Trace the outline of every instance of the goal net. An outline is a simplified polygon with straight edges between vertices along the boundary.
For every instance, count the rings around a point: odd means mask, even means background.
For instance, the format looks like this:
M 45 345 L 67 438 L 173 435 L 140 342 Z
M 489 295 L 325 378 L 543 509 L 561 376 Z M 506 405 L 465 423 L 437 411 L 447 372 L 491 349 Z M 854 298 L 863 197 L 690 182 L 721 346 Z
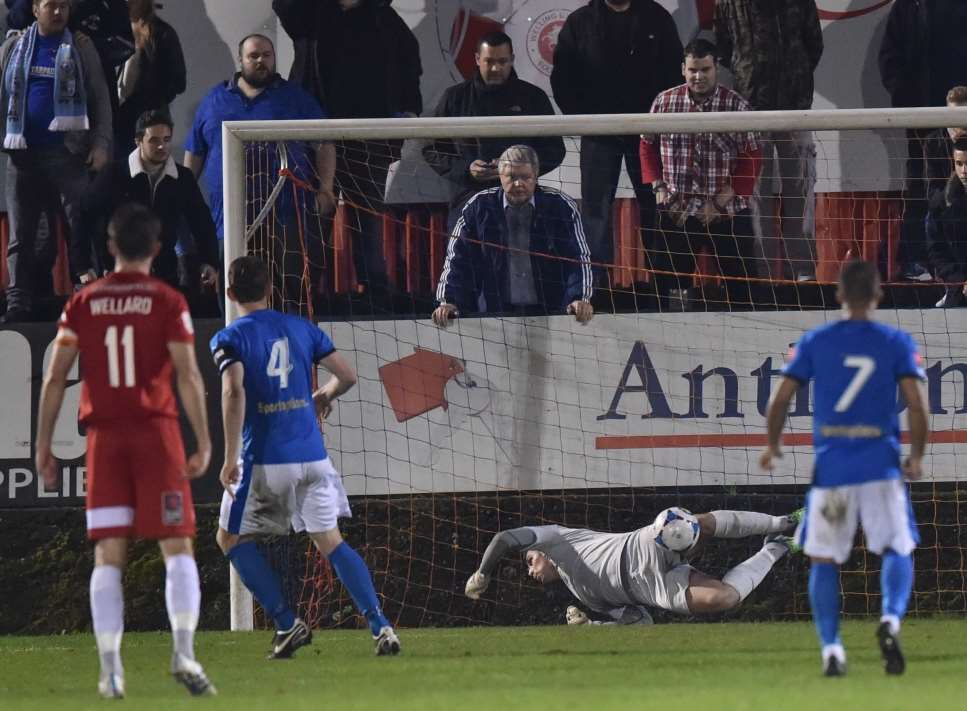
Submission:
M 964 287 L 928 247 L 926 220 L 931 199 L 941 217 L 952 164 L 941 127 L 967 125 L 963 108 L 643 116 L 233 123 L 225 124 L 226 265 L 241 253 L 260 253 L 273 265 L 273 306 L 317 321 L 358 371 L 359 385 L 340 400 L 322 427 L 329 451 L 350 495 L 354 516 L 341 524 L 344 536 L 366 558 L 388 616 L 398 625 L 563 623 L 568 594 L 530 581 L 521 558 L 505 558 L 481 602 L 467 600 L 462 589 L 496 531 L 543 523 L 621 532 L 648 524 L 672 504 L 693 510 L 748 509 L 781 515 L 801 507 L 812 475 L 810 391 L 797 394 L 784 437 L 786 455 L 771 473 L 758 469 L 758 452 L 765 442 L 765 409 L 791 346 L 804 330 L 838 317 L 834 283 L 842 260 L 860 256 L 879 265 L 886 295 L 877 318 L 912 332 L 925 357 L 933 432 L 923 481 L 910 486 L 921 537 L 911 612 L 967 611 L 964 457 L 967 452 L 967 330 L 958 310 L 934 306 L 944 298 L 959 304 Z M 581 225 L 541 225 L 543 197 L 537 196 L 529 234 L 554 233 L 552 240 L 522 246 L 500 199 L 473 233 L 460 231 L 460 198 L 499 184 L 491 172 L 472 182 L 469 157 L 480 155 L 488 167 L 511 144 L 534 145 L 541 161 L 538 191 L 553 195 Z M 315 627 L 361 624 L 343 587 L 304 537 L 292 536 L 268 545 L 300 614 Z M 670 203 L 656 206 L 651 188 L 638 185 L 638 134 L 653 136 L 659 159 L 686 150 L 698 169 L 731 150 L 733 170 L 759 148 L 763 164 L 755 176 L 734 175 L 735 199 L 722 192 L 714 214 L 704 212 L 709 181 L 680 182 Z M 807 616 L 806 561 L 784 558 L 738 614 L 751 619 Z M 842 571 L 845 613 L 879 614 L 879 560 L 860 545 Z M 717 576 L 761 547 L 761 540 L 713 541 L 692 565 Z M 315 151 L 327 143 L 335 148 L 337 208 L 329 214 L 319 206 Z M 465 280 L 459 316 L 443 329 L 429 319 L 454 274 Z M 594 317 L 582 325 L 566 309 L 578 299 L 584 259 L 592 266 Z M 659 162 L 659 177 L 673 186 L 678 178 Z M 937 140 L 933 164 L 923 155 L 927 140 Z M 933 220 L 933 248 L 944 230 Z M 662 155 L 663 134 L 674 152 Z

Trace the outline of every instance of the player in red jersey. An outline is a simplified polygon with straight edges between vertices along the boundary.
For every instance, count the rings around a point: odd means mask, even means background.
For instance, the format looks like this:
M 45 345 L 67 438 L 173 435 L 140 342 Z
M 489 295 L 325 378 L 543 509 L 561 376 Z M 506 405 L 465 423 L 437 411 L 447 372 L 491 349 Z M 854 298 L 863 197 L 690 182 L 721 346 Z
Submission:
M 90 583 L 92 617 L 101 666 L 99 693 L 108 698 L 124 697 L 124 678 L 120 655 L 123 620 L 122 571 L 126 563 L 128 542 L 133 537 L 157 539 L 166 564 L 165 598 L 174 639 L 171 673 L 194 695 L 214 695 L 215 689 L 194 657 L 193 639 L 200 608 L 200 583 L 192 545 L 195 521 L 189 480 L 205 474 L 211 454 L 203 385 L 194 353 L 192 322 L 183 296 L 150 274 L 151 262 L 159 250 L 160 221 L 149 209 L 136 205 L 121 206 L 110 221 L 108 248 L 117 260 L 115 272 L 74 294 L 64 309 L 41 395 L 35 461 L 48 489 L 57 485 L 58 467 L 51 450 L 52 433 L 63 399 L 67 375 L 79 353 L 83 354 L 82 389 L 78 420 L 87 427 L 87 524 L 89 538 L 95 542 L 95 564 Z M 173 373 L 197 443 L 197 451 L 186 460 L 178 420 L 178 410 L 171 382 Z

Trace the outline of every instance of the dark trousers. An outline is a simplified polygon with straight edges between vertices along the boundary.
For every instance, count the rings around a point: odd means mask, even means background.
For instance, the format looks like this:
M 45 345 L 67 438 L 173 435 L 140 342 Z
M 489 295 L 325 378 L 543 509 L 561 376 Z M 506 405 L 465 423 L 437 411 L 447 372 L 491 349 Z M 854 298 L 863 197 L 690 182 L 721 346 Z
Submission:
M 384 255 L 383 220 L 385 188 L 389 165 L 399 157 L 400 141 L 344 141 L 336 144 L 336 186 L 346 203 L 346 225 L 352 235 L 354 265 L 358 282 L 366 286 L 369 291 L 386 291 L 388 283 L 388 270 Z
M 927 129 L 907 129 L 906 134 L 907 138 L 908 158 L 906 163 L 905 186 L 903 196 L 903 215 L 901 227 L 899 250 L 899 260 L 905 265 L 915 262 L 927 266 L 925 223 L 928 209 L 927 197 L 926 164 L 924 153 L 924 139 L 931 132 Z
M 9 282 L 7 293 L 8 310 L 31 310 L 36 297 L 47 296 L 41 291 L 50 288 L 50 271 L 57 254 L 56 231 L 50 219 L 62 206 L 67 219 L 70 268 L 73 279 L 92 265 L 88 241 L 76 238 L 80 233 L 80 206 L 89 182 L 87 167 L 84 158 L 72 153 L 62 146 L 55 146 L 12 152 L 8 166 L 6 192 L 10 236 L 7 259 Z M 38 236 L 39 221 L 43 213 L 48 214 L 48 229 Z
M 725 280 L 729 304 L 747 308 L 751 303 L 748 277 L 754 275 L 755 243 L 751 211 L 747 209 L 735 214 L 732 218 L 721 219 L 707 226 L 694 217 L 690 217 L 681 226 L 670 213 L 663 209 L 659 213 L 659 227 L 647 252 L 652 269 L 665 273 L 655 276 L 660 296 L 666 298 L 671 289 L 686 289 L 691 286 L 697 255 L 704 250 L 711 254 L 723 276 L 739 278 Z
M 655 222 L 655 199 L 650 185 L 642 186 L 638 136 L 584 136 L 581 140 L 580 158 L 582 207 L 582 216 L 591 254 L 592 261 L 607 265 L 614 264 L 614 248 L 612 228 L 612 210 L 623 160 L 634 189 L 640 213 L 640 223 L 643 230 L 653 229 Z

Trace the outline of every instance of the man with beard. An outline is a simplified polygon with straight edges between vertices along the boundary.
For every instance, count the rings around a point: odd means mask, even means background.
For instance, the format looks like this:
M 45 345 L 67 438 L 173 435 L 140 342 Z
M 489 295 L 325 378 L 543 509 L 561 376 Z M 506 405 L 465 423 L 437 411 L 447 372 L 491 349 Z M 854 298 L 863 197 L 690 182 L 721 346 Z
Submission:
M 327 114 L 310 94 L 277 74 L 274 44 L 260 33 L 244 37 L 239 46 L 240 72 L 231 79 L 214 87 L 200 103 L 187 143 L 184 164 L 197 176 L 203 172 L 221 250 L 223 255 L 224 222 L 221 123 L 236 120 L 298 120 L 327 118 Z M 252 249 L 266 255 L 266 261 L 274 265 L 275 305 L 285 311 L 302 312 L 311 298 L 321 260 L 316 254 L 322 249 L 319 235 L 300 234 L 300 221 L 306 229 L 318 223 L 318 219 L 306 219 L 306 212 L 331 213 L 335 205 L 333 190 L 335 155 L 332 143 L 321 143 L 314 148 L 302 142 L 285 142 L 289 169 L 298 180 L 315 187 L 315 206 L 304 190 L 285 189 L 281 192 L 269 217 L 253 238 Z M 247 224 L 251 224 L 259 213 L 277 178 L 280 164 L 274 144 L 249 144 L 249 151 L 261 153 L 257 157 L 258 173 L 248 176 L 249 193 L 246 200 Z M 309 271 L 309 284 L 302 283 L 305 268 Z
M 478 43 L 475 59 L 478 70 L 471 78 L 446 90 L 438 105 L 434 115 L 438 117 L 553 115 L 554 110 L 545 92 L 538 87 L 519 78 L 514 69 L 514 53 L 511 38 L 503 32 L 493 32 L 482 37 Z M 521 139 L 508 137 L 476 139 L 451 139 L 430 141 L 424 148 L 423 154 L 428 164 L 440 175 L 455 184 L 451 198 L 448 225 L 452 230 L 464 205 L 471 196 L 479 191 L 499 184 L 497 158 L 510 146 L 518 144 L 530 145 L 538 154 L 542 175 L 559 167 L 565 155 L 565 146 L 560 136 Z

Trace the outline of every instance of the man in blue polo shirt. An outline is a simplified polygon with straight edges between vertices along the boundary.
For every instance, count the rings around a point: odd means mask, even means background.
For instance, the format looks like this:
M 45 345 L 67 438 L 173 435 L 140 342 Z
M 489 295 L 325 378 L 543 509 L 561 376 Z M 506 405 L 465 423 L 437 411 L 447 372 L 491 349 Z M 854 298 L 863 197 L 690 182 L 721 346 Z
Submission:
M 328 116 L 311 94 L 277 75 L 274 45 L 268 37 L 254 33 L 244 38 L 239 45 L 240 72 L 230 80 L 214 87 L 200 103 L 187 143 L 184 163 L 196 176 L 203 174 L 220 246 L 224 237 L 224 222 L 221 130 L 223 121 L 323 119 Z M 331 143 L 321 143 L 314 147 L 302 142 L 285 142 L 289 169 L 300 183 L 313 185 L 315 204 L 303 189 L 293 191 L 288 185 L 279 195 L 273 211 L 253 238 L 252 250 L 265 253 L 268 261 L 276 266 L 274 281 L 278 305 L 287 311 L 302 311 L 310 297 L 303 282 L 304 265 L 308 263 L 310 285 L 316 283 L 316 270 L 321 263 L 321 235 L 310 233 L 300 234 L 300 229 L 309 230 L 320 223 L 318 219 L 306 219 L 306 211 L 328 213 L 334 209 L 333 183 L 336 154 Z M 247 145 L 248 194 L 246 198 L 247 224 L 251 224 L 262 209 L 278 178 L 280 160 L 274 144 L 251 143 Z M 302 220 L 296 220 L 296 212 L 302 212 Z

